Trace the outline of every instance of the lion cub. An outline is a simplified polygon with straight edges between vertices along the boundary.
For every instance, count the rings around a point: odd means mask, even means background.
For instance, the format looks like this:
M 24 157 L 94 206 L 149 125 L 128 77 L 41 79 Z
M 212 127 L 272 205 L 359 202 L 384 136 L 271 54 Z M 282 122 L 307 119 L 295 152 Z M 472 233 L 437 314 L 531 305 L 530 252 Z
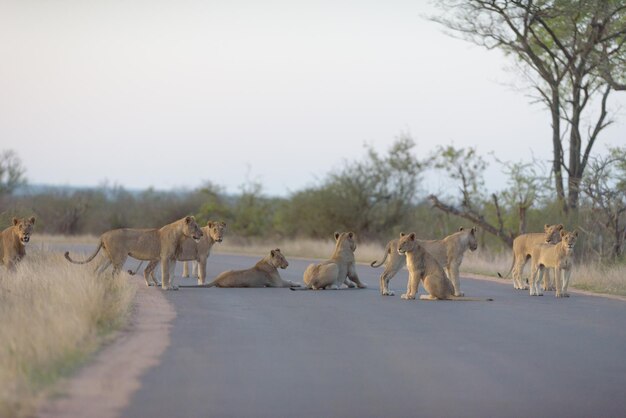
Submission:
M 16 265 L 25 255 L 25 245 L 29 242 L 35 221 L 35 217 L 18 219 L 13 217 L 13 225 L 7 228 L 0 233 L 0 264 L 6 266 L 8 270 L 14 270 Z
M 210 283 L 205 285 L 200 285 L 200 287 L 243 287 L 247 288 L 252 287 L 298 287 L 299 285 L 292 282 L 283 280 L 278 272 L 278 268 L 286 269 L 289 264 L 278 248 L 270 251 L 269 255 L 257 262 L 254 267 L 244 270 L 232 270 L 221 273 L 217 278 Z
M 532 251 L 532 262 L 530 284 L 530 296 L 541 296 L 540 286 L 543 279 L 545 268 L 554 268 L 555 274 L 555 285 L 556 289 L 555 296 L 558 298 L 565 297 L 569 297 L 567 291 L 574 260 L 574 256 L 573 249 L 578 237 L 578 231 L 568 232 L 564 230 L 560 231 L 561 241 L 557 244 L 553 245 L 544 243 L 535 245 Z

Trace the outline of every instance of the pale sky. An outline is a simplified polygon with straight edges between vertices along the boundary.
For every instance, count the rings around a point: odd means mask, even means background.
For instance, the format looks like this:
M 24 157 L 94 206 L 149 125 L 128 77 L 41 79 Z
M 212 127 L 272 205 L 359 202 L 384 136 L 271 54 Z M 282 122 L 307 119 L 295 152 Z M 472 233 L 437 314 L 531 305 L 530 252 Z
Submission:
M 417 142 L 417 157 L 427 156 L 437 145 L 476 146 L 485 156 L 492 151 L 503 160 L 529 160 L 532 154 L 549 159 L 551 148 L 549 112 L 509 85 L 520 77 L 505 68 L 511 64 L 499 54 L 444 35 L 442 28 L 422 17 L 433 12 L 426 1 L 328 1 L 92 0 L 60 1 L 0 0 L 0 149 L 15 149 L 26 167 L 28 182 L 93 187 L 105 181 L 137 190 L 152 186 L 158 189 L 194 188 L 209 180 L 235 192 L 246 179 L 261 181 L 267 194 L 283 195 L 310 185 L 346 161 L 364 156 L 364 142 L 383 153 L 400 133 L 408 131 Z M 602 153 L 608 145 L 626 144 L 626 93 L 614 93 L 611 102 L 618 122 L 606 130 L 595 150 Z M 498 189 L 503 183 L 494 165 L 488 176 L 488 186 Z

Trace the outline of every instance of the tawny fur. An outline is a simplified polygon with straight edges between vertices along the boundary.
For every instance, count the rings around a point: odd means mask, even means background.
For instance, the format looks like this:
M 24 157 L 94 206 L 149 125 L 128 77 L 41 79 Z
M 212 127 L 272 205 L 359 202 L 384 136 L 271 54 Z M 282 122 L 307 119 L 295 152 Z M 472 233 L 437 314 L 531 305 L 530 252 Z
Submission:
M 355 233 L 351 232 L 346 232 L 340 233 L 336 232 L 335 237 L 336 243 L 334 252 L 329 260 L 323 262 L 318 264 L 312 264 L 308 266 L 303 275 L 303 280 L 306 288 L 315 290 L 322 289 L 339 289 L 343 282 L 349 287 L 354 287 L 355 283 L 360 288 L 366 288 L 367 286 L 361 282 L 356 272 L 354 252 L 356 249 Z
M 435 257 L 428 252 L 415 237 L 415 233 L 411 233 L 400 238 L 398 244 L 398 253 L 406 255 L 406 263 L 409 273 L 409 277 L 407 285 L 407 292 L 400 297 L 404 299 L 408 300 L 415 299 L 420 281 L 422 281 L 425 289 L 428 294 L 420 296 L 420 299 L 429 300 L 449 300 L 470 301 L 493 300 L 487 299 L 470 298 L 462 296 L 455 296 L 453 283 L 447 277 L 444 270 Z
M 573 249 L 578 237 L 578 231 L 568 232 L 560 230 L 561 241 L 555 245 L 551 244 L 543 243 L 535 245 L 531 255 L 532 259 L 530 283 L 530 296 L 538 296 L 542 295 L 540 288 L 544 273 L 547 268 L 554 268 L 555 291 L 556 298 L 569 297 L 567 292 L 570 278 L 574 262 L 574 253 Z
M 195 273 L 197 270 L 198 285 L 204 285 L 206 277 L 206 264 L 212 248 L 216 242 L 222 242 L 224 230 L 226 226 L 225 222 L 212 221 L 208 221 L 206 226 L 202 228 L 203 236 L 198 242 L 191 238 L 186 238 L 182 241 L 180 253 L 177 256 L 176 261 L 183 261 L 183 272 L 182 277 L 189 277 L 187 262 L 195 261 L 194 268 Z M 158 264 L 158 260 L 149 262 L 145 269 L 148 273 L 152 281 L 156 282 L 154 275 L 155 268 Z
M 26 255 L 25 245 L 30 241 L 30 237 L 35 223 L 35 217 L 21 219 L 13 218 L 11 226 L 0 232 L 0 264 L 5 266 L 8 270 L 13 271 L 15 267 Z
M 460 289 L 459 270 L 465 253 L 469 248 L 472 252 L 477 249 L 476 229 L 472 228 L 467 230 L 461 227 L 459 231 L 440 240 L 417 240 L 446 270 L 455 290 L 454 293 L 457 296 L 464 296 Z M 389 290 L 389 282 L 405 264 L 405 256 L 398 253 L 397 248 L 399 239 L 389 241 L 385 249 L 385 255 L 382 261 L 377 266 L 375 262 L 371 263 L 371 267 L 377 267 L 385 263 L 385 269 L 380 277 L 380 290 L 382 295 L 394 295 L 393 291 Z M 401 237 L 405 235 L 401 232 Z
M 520 235 L 513 240 L 513 258 L 511 266 L 504 278 L 508 278 L 512 273 L 514 289 L 528 289 L 528 287 L 521 277 L 525 266 L 532 253 L 533 249 L 535 245 L 543 243 L 555 244 L 561 241 L 560 233 L 563 229 L 563 224 L 544 224 L 544 233 L 529 233 Z M 550 280 L 550 276 L 547 272 L 544 285 L 544 290 L 554 290 Z
M 162 285 L 163 290 L 174 290 L 178 288 L 170 281 L 170 268 L 175 265 L 174 261 L 180 252 L 183 240 L 190 237 L 198 240 L 204 235 L 193 217 L 188 216 L 170 224 L 166 225 L 159 229 L 135 229 L 127 228 L 111 230 L 101 235 L 97 249 L 89 258 L 83 261 L 77 261 L 70 259 L 69 252 L 65 253 L 66 260 L 76 264 L 84 264 L 93 260 L 102 247 L 107 260 L 98 269 L 103 270 L 112 264 L 114 274 L 118 273 L 122 268 L 128 256 L 141 260 L 154 261 L 161 261 Z M 144 270 L 144 276 L 147 286 L 151 285 L 149 276 Z
M 295 287 L 299 285 L 292 282 L 283 280 L 279 273 L 278 268 L 286 269 L 289 264 L 279 249 L 270 250 L 270 254 L 265 257 L 256 263 L 254 267 L 244 270 L 234 270 L 223 272 L 215 279 L 205 287 L 224 287 L 228 288 L 241 287 L 245 288 L 272 287 Z

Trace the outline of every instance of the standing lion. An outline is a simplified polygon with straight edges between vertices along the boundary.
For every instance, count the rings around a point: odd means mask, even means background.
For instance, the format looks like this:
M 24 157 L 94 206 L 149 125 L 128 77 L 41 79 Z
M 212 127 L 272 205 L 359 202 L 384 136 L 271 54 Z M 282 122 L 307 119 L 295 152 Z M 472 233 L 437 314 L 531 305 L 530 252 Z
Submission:
M 67 251 L 64 258 L 75 264 L 85 264 L 93 260 L 103 247 L 107 261 L 100 267 L 101 271 L 113 264 L 114 275 L 121 271 L 128 256 L 141 260 L 161 260 L 162 288 L 166 290 L 176 290 L 177 286 L 170 282 L 170 271 L 175 265 L 175 260 L 181 250 L 183 240 L 190 237 L 197 241 L 202 237 L 203 233 L 192 216 L 188 216 L 170 224 L 166 225 L 159 229 L 139 229 L 125 228 L 112 230 L 102 234 L 96 251 L 87 259 L 83 261 L 76 261 L 71 259 Z M 144 270 L 144 276 L 147 285 L 151 285 L 149 275 Z

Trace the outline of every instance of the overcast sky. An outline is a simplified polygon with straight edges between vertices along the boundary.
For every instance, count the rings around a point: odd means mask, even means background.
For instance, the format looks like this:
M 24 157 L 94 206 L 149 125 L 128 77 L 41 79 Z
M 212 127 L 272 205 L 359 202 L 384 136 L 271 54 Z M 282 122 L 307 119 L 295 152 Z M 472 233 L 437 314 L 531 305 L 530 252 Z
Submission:
M 321 1 L 99 0 L 56 1 L 0 0 L 0 149 L 15 149 L 23 161 L 30 183 L 94 186 L 106 181 L 129 188 L 194 188 L 209 180 L 235 192 L 246 179 L 261 181 L 267 194 L 282 195 L 314 183 L 343 162 L 363 156 L 365 142 L 383 153 L 398 135 L 407 131 L 418 143 L 416 154 L 422 158 L 438 145 L 475 146 L 484 155 L 492 151 L 502 160 L 517 160 L 548 156 L 551 151 L 549 113 L 509 85 L 519 77 L 505 68 L 511 64 L 499 54 L 444 35 L 441 27 L 422 17 L 433 12 L 426 1 Z M 606 130 L 595 151 L 626 143 L 626 94 L 614 93 L 612 103 L 618 122 Z M 493 168 L 488 179 L 490 187 L 499 188 L 503 180 Z

